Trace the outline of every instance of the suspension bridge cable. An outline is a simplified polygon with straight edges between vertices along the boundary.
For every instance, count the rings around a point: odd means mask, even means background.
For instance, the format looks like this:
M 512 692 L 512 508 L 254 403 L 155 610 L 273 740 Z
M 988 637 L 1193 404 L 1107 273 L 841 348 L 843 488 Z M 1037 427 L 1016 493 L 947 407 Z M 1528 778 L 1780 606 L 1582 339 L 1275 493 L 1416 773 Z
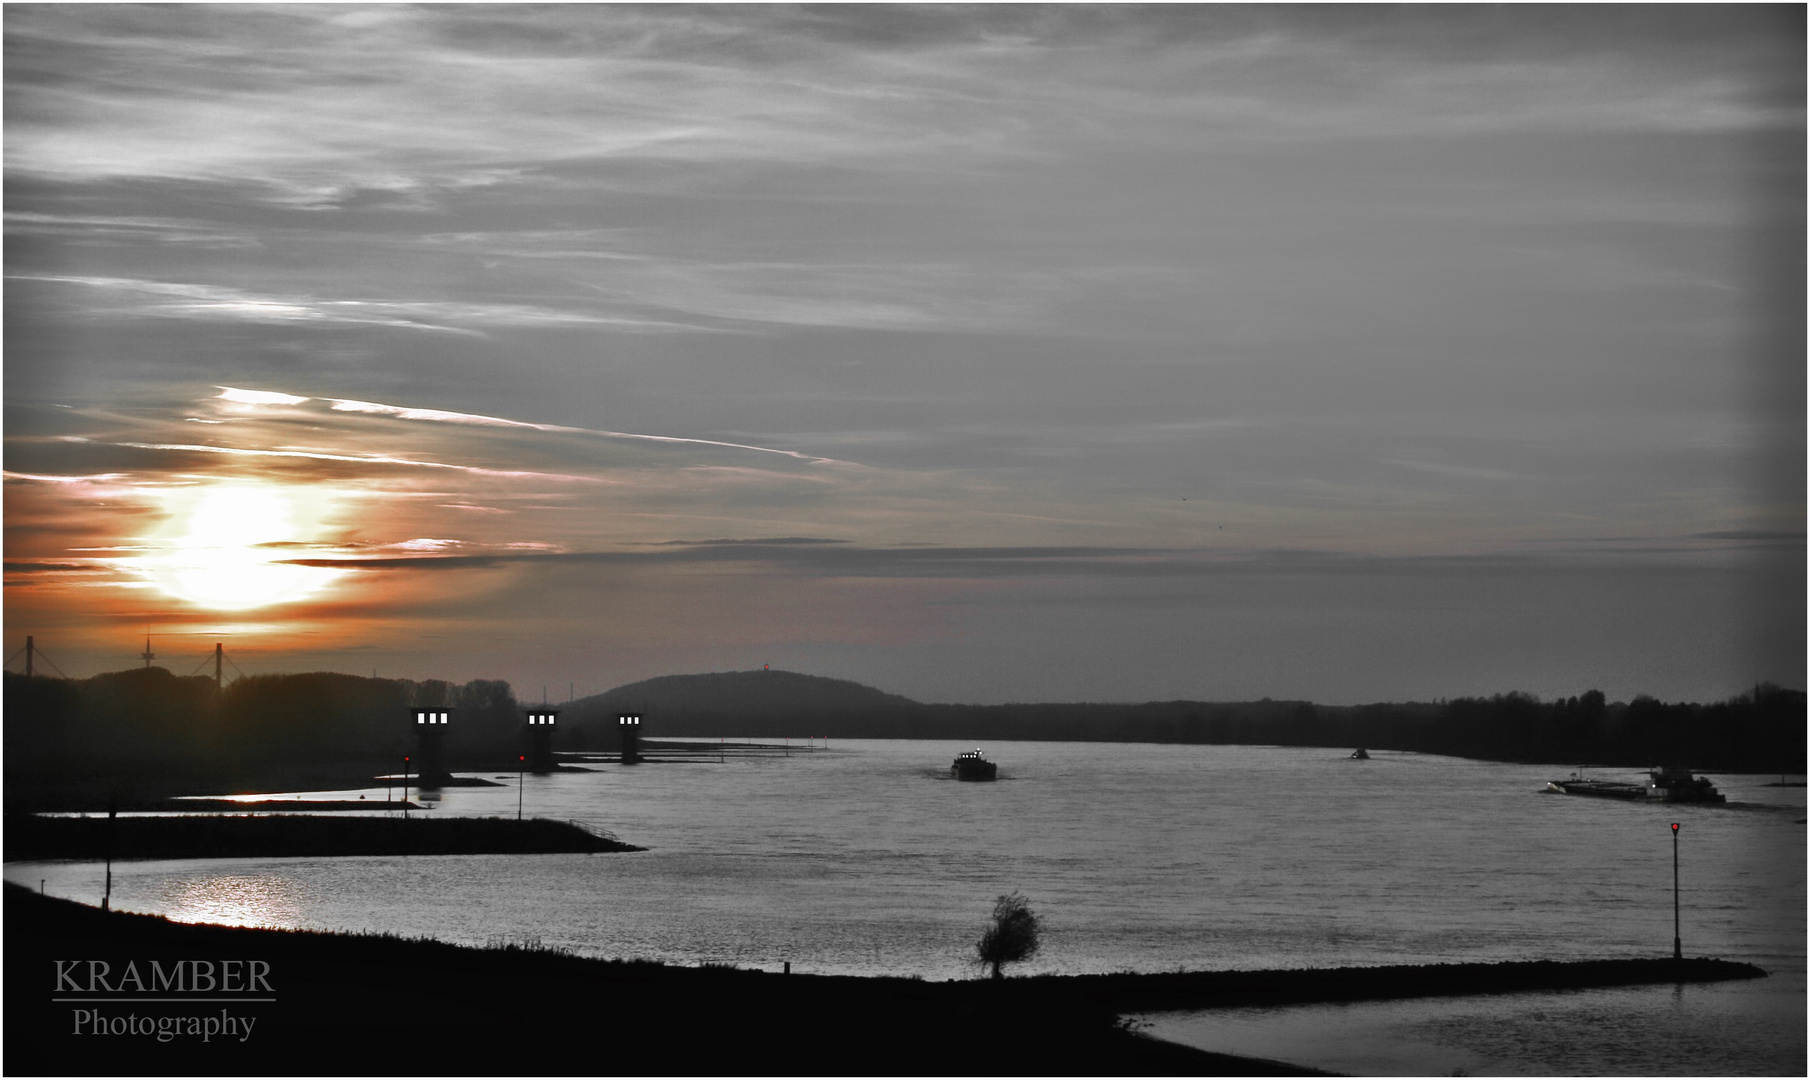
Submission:
M 34 648 L 35 659 L 48 665 L 63 679 L 73 681 L 70 676 L 65 673 L 52 661 L 48 657 L 41 648 Z
M 0 667 L 8 666 L 25 651 L 25 647 L 22 646 L 8 657 Z

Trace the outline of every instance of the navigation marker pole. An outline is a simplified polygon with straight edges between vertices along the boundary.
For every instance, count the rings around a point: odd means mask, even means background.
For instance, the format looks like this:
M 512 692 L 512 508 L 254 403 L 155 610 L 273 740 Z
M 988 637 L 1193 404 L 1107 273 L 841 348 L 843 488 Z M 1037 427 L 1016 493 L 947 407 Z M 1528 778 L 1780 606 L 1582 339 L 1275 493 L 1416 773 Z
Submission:
M 114 824 L 117 814 L 117 805 L 114 797 L 109 796 L 107 809 L 108 817 L 106 829 L 106 884 L 101 909 L 104 913 L 110 910 L 111 877 L 111 859 L 114 843 Z
M 1674 961 L 1681 961 L 1682 957 L 1680 932 L 1679 927 L 1679 885 L 1678 862 L 1678 841 L 1679 823 L 1670 823 L 1674 842 Z

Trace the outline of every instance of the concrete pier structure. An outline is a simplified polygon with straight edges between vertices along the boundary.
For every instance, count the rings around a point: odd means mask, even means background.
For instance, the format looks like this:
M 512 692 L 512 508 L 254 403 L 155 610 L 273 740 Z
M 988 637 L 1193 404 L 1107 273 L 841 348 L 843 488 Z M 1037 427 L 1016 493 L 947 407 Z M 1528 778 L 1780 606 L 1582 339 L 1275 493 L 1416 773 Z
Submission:
M 529 771 L 538 775 L 553 772 L 555 765 L 551 743 L 558 719 L 558 711 L 544 707 L 527 710 L 526 717 L 528 739 L 527 762 Z
M 452 710 L 445 707 L 418 707 L 413 710 L 418 738 L 418 743 L 415 764 L 418 775 L 417 787 L 437 788 L 450 778 L 444 763 L 444 741 Z
M 640 727 L 642 718 L 639 714 L 619 714 L 619 730 L 621 734 L 621 764 L 635 764 L 641 760 L 638 749 Z

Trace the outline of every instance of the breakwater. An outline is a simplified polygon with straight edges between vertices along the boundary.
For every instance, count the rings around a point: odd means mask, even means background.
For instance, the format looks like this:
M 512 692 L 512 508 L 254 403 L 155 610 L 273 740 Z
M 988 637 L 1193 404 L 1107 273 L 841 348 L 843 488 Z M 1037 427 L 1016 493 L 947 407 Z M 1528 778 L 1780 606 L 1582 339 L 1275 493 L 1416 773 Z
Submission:
M 1751 964 L 1708 958 L 1656 958 L 1409 965 L 1268 971 L 1197 972 L 1035 977 L 1070 986 L 1073 991 L 1120 1009 L 1145 1011 L 1226 1007 L 1257 1007 L 1424 997 L 1528 992 L 1666 983 L 1702 983 L 1766 977 L 1765 971 Z
M 594 853 L 644 850 L 565 821 L 535 819 L 280 815 L 201 815 L 69 818 L 11 814 L 5 820 L 5 856 L 8 861 L 56 859 L 138 859 L 296 857 L 306 856 Z

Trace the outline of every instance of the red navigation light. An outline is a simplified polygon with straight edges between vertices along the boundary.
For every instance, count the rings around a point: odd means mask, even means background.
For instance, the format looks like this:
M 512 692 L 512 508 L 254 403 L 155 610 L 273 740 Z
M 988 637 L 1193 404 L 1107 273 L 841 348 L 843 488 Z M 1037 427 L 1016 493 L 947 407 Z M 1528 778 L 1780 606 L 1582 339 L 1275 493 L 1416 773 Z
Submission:
M 518 761 L 525 761 L 525 755 L 518 755 Z
M 1671 830 L 1676 834 L 1680 827 L 1679 823 L 1671 823 Z

